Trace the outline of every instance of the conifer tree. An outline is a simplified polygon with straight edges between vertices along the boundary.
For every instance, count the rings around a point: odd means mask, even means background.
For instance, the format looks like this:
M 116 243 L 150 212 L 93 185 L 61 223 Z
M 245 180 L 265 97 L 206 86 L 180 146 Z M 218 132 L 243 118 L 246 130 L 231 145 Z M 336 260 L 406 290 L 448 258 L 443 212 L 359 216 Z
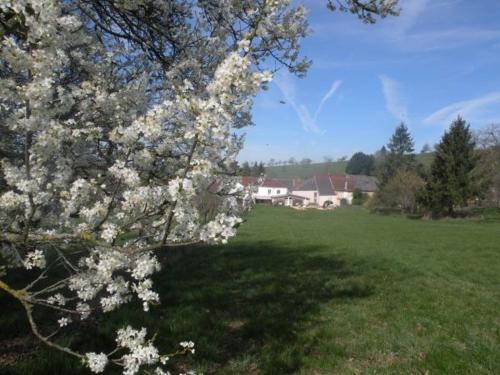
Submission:
M 474 149 L 475 145 L 472 134 L 469 129 L 469 125 L 459 116 L 451 125 L 449 130 L 443 136 L 441 141 L 437 146 L 435 158 L 432 164 L 430 175 L 427 182 L 424 200 L 429 209 L 431 209 L 434 215 L 440 215 L 445 214 L 452 215 L 457 206 L 463 207 L 467 205 L 471 199 L 477 197 L 480 193 L 480 188 L 473 177 L 473 171 L 477 163 L 477 156 Z
M 380 184 L 383 186 L 401 169 L 410 169 L 415 166 L 414 145 L 414 143 L 410 133 L 406 125 L 402 122 L 396 129 L 389 142 L 387 145 L 388 152 L 384 162 L 379 173 Z
M 389 142 L 387 146 L 391 154 L 400 155 L 411 154 L 414 150 L 414 143 L 410 133 L 406 125 L 402 122 L 396 129 Z

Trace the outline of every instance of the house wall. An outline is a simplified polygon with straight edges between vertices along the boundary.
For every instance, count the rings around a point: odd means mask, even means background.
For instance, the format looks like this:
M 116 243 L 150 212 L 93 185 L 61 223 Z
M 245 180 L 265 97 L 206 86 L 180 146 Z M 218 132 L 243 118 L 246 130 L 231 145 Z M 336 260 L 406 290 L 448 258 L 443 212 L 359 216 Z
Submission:
M 307 198 L 309 198 L 309 201 L 306 201 L 306 204 L 311 203 L 318 203 L 319 205 L 318 198 L 319 198 L 317 195 L 315 200 L 315 193 L 317 194 L 318 192 L 314 190 L 310 191 L 293 191 L 292 194 L 300 196 Z
M 275 187 L 259 186 L 256 190 L 256 191 L 253 195 L 254 200 L 255 199 L 259 199 L 264 200 L 271 199 L 271 197 L 278 195 L 284 195 L 288 194 L 288 189 L 285 187 Z
M 349 205 L 352 204 L 353 194 L 352 192 L 337 192 L 337 194 L 335 197 L 336 200 L 334 201 L 335 205 L 339 206 L 341 204 L 341 200 L 343 199 L 347 199 L 346 200 Z
M 345 198 L 349 205 L 352 204 L 353 195 L 352 192 L 339 192 L 335 195 L 318 195 L 316 201 L 314 198 L 314 193 L 318 191 L 293 191 L 293 194 L 309 198 L 309 202 L 318 204 L 318 206 L 323 207 L 324 203 L 328 201 L 332 201 L 334 206 L 341 206 L 341 200 Z
M 258 189 L 257 193 L 255 195 L 259 197 L 269 197 L 277 195 L 283 195 L 288 194 L 288 189 L 285 187 L 277 187 L 279 188 L 271 187 L 259 186 Z
M 323 207 L 326 202 L 329 201 L 334 202 L 332 203 L 336 206 L 338 205 L 336 202 L 336 196 L 334 195 L 320 195 L 318 204 L 319 202 L 320 207 Z

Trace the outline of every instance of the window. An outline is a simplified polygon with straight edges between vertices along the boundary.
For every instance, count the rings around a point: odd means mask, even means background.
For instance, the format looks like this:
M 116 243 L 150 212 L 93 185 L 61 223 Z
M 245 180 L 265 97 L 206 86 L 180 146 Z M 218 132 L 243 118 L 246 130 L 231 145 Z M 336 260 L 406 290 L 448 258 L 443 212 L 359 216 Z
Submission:
M 280 194 L 280 190 L 278 188 L 277 192 L 278 196 Z
M 272 190 L 270 189 L 268 189 L 268 194 L 271 195 Z

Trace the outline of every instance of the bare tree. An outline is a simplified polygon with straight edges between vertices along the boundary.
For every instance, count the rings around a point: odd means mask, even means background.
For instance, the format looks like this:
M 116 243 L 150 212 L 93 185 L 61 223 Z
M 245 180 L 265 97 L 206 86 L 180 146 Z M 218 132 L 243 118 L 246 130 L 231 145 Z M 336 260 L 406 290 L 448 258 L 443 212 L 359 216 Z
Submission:
M 496 124 L 492 124 L 476 132 L 475 136 L 481 158 L 476 172 L 477 178 L 482 178 L 489 187 L 489 192 L 487 196 L 487 203 L 500 208 L 500 123 Z

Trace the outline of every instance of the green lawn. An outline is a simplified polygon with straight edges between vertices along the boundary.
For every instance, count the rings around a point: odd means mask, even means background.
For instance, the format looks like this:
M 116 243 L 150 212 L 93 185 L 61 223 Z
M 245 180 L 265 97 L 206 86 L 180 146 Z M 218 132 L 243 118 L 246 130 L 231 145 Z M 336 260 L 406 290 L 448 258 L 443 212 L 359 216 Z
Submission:
M 158 334 L 157 342 L 168 351 L 180 340 L 191 339 L 197 343 L 196 355 L 177 360 L 177 369 L 191 368 L 209 374 L 500 374 L 500 220 L 454 220 L 428 221 L 370 214 L 362 209 L 351 208 L 332 211 L 296 211 L 284 208 L 258 207 L 246 217 L 237 237 L 225 246 L 196 249 L 165 269 L 156 281 L 162 295 L 162 305 L 154 307 L 150 315 L 133 308 L 113 314 L 112 321 L 98 325 L 103 333 L 109 332 L 125 318 L 133 324 L 156 327 Z M 9 369 L 11 374 L 32 374 L 83 373 L 77 364 L 58 354 L 43 350 L 36 358 L 28 357 Z M 73 344 L 81 347 L 101 342 L 103 336 L 94 336 L 91 341 L 72 335 Z M 22 323 L 13 323 L 17 332 L 25 332 Z

